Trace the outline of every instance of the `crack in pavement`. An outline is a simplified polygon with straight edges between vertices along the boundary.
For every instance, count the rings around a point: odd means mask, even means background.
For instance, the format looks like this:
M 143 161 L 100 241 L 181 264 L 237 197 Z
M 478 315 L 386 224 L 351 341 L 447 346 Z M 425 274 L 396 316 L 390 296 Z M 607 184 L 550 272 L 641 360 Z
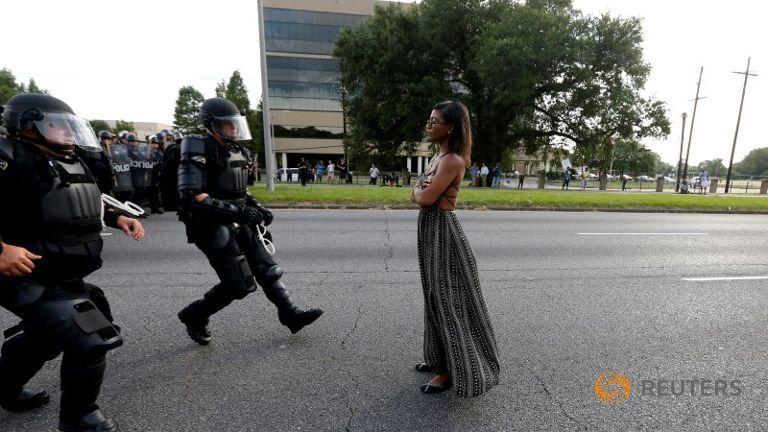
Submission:
M 581 430 L 587 431 L 589 429 L 577 419 L 572 416 L 567 412 L 563 403 L 553 396 L 549 390 L 541 377 L 537 374 L 529 367 L 525 366 L 529 373 L 531 373 L 537 380 L 549 398 L 553 401 L 559 406 L 562 413 L 564 415 L 569 419 L 577 424 Z
M 387 210 L 384 211 L 385 217 L 385 246 L 387 250 L 387 256 L 383 258 L 384 264 L 384 271 L 387 272 L 389 271 L 388 260 L 394 257 L 394 250 L 390 242 L 391 238 L 391 234 L 389 224 L 389 220 Z
M 357 312 L 355 321 L 353 327 L 350 331 L 345 334 L 340 345 L 342 351 L 345 347 L 346 342 L 351 336 L 354 333 L 358 326 L 359 321 L 362 316 L 362 312 L 363 306 L 364 305 L 360 304 Z
M 349 376 L 354 383 L 353 391 L 345 393 L 342 397 L 342 401 L 345 407 L 349 410 L 350 414 L 345 429 L 346 432 L 351 432 L 352 422 L 356 413 L 353 409 L 351 402 L 348 396 L 353 393 L 357 393 L 360 383 L 355 375 L 353 374 Z M 345 334 L 340 344 L 341 351 L 346 354 L 346 343 L 353 335 L 357 329 L 360 320 L 363 314 L 363 304 L 359 304 L 352 329 Z

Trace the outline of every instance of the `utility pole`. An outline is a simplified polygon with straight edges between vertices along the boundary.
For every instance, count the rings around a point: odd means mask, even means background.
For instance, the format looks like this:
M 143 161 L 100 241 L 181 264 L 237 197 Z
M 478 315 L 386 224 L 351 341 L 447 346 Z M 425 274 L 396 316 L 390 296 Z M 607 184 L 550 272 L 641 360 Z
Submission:
M 733 162 L 736 144 L 739 130 L 745 95 L 748 78 L 751 76 L 756 76 L 758 75 L 750 72 L 750 67 L 751 57 L 748 57 L 747 67 L 745 72 L 733 72 L 736 74 L 744 75 L 744 82 L 740 105 L 734 137 L 726 181 L 725 193 L 728 193 L 730 189 L 730 185 Z
M 688 139 L 688 143 L 685 160 L 685 164 L 683 173 L 682 177 L 687 179 L 688 167 L 688 163 L 691 144 L 692 138 L 692 134 L 696 115 L 698 102 L 700 99 L 704 99 L 704 97 L 699 97 L 701 83 L 701 79 L 703 74 L 703 65 L 700 70 L 699 80 L 697 85 L 697 89 L 696 96 L 694 100 L 694 108 L 692 116 L 689 134 Z
M 262 90 L 263 126 L 267 188 L 270 192 L 274 192 L 275 162 L 271 131 L 270 106 L 269 101 L 268 82 L 266 62 L 265 29 L 265 24 L 262 0 L 257 0 L 259 35 L 260 61 L 261 72 Z
M 346 104 L 346 97 L 348 93 L 344 86 L 340 84 L 340 90 L 342 101 L 342 110 L 343 130 L 342 141 L 343 139 L 344 162 L 349 170 L 350 163 L 348 158 L 347 143 L 347 127 Z
M 675 192 L 679 192 L 681 180 L 682 166 L 683 161 L 682 156 L 684 144 L 685 130 L 686 121 L 687 117 L 687 113 L 683 112 L 682 115 L 681 141 L 680 148 L 680 152 L 677 170 Z

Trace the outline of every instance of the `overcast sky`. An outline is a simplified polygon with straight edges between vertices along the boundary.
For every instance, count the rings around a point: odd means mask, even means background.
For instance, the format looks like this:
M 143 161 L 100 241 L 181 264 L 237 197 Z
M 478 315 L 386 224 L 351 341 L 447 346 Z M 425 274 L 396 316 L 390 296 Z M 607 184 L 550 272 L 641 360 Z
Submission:
M 19 1 L 5 2 L 3 6 L 5 41 L 0 49 L 0 67 L 10 68 L 23 82 L 34 76 L 37 83 L 68 103 L 83 117 L 172 123 L 174 105 L 179 86 L 192 85 L 211 98 L 217 81 L 228 78 L 236 68 L 242 73 L 254 104 L 260 97 L 260 84 L 256 1 L 234 0 L 170 2 L 142 0 L 126 1 L 74 2 L 37 0 L 33 15 L 29 4 Z M 760 122 L 768 119 L 768 28 L 764 22 L 766 14 L 761 2 L 744 0 L 713 2 L 686 0 L 574 0 L 574 5 L 590 15 L 606 12 L 616 15 L 641 17 L 644 21 L 646 58 L 653 69 L 646 91 L 667 103 L 673 127 L 668 140 L 645 143 L 669 162 L 677 161 L 680 138 L 680 116 L 682 112 L 692 113 L 699 67 L 704 66 L 701 95 L 708 97 L 699 103 L 690 158 L 691 162 L 720 157 L 728 161 L 744 78 L 731 72 L 745 69 L 748 56 L 752 55 L 752 69 L 765 75 L 750 78 L 736 153 L 736 162 L 754 148 L 768 146 L 768 141 L 760 131 Z

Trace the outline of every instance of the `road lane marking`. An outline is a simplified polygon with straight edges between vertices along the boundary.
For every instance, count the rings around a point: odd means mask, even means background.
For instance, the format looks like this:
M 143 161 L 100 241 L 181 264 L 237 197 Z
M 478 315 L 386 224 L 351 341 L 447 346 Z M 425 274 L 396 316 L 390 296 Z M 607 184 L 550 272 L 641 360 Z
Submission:
M 768 280 L 768 276 L 730 276 L 728 277 L 711 277 L 689 278 L 682 278 L 683 281 L 695 282 L 704 281 L 728 281 L 751 280 Z
M 618 236 L 622 235 L 635 236 L 647 235 L 656 236 L 698 236 L 707 235 L 707 233 L 697 232 L 676 232 L 678 233 L 670 232 L 581 232 L 576 235 L 605 235 Z

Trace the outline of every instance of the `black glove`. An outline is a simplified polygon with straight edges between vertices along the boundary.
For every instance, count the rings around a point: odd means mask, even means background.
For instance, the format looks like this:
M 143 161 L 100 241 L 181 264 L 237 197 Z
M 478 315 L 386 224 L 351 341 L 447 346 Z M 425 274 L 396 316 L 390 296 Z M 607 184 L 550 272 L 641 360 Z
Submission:
M 242 206 L 240 210 L 239 218 L 238 218 L 241 223 L 249 226 L 255 229 L 255 227 L 263 222 L 263 218 L 261 213 L 258 209 L 248 206 Z
M 258 210 L 262 217 L 264 224 L 264 226 L 269 226 L 272 222 L 274 218 L 274 217 L 271 211 L 270 211 L 264 207 L 260 206 L 259 206 L 255 208 Z

